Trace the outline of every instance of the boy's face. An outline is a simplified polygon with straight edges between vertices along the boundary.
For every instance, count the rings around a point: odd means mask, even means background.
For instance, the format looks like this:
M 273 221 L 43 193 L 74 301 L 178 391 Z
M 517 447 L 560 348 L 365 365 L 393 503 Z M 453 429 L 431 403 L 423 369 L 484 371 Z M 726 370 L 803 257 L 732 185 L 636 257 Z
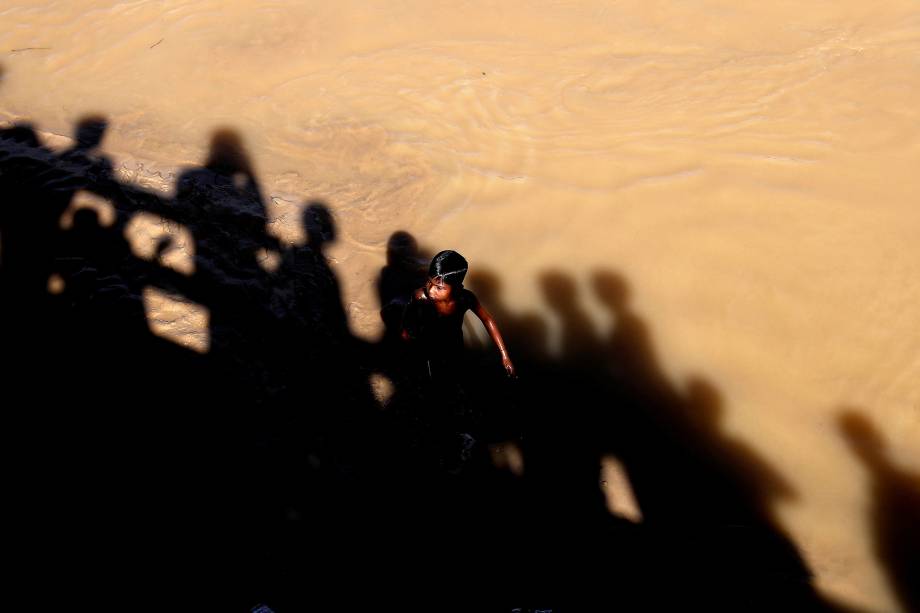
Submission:
M 428 279 L 426 286 L 426 293 L 430 299 L 437 301 L 447 300 L 451 297 L 452 291 L 452 287 L 444 281 L 443 277 L 433 277 Z

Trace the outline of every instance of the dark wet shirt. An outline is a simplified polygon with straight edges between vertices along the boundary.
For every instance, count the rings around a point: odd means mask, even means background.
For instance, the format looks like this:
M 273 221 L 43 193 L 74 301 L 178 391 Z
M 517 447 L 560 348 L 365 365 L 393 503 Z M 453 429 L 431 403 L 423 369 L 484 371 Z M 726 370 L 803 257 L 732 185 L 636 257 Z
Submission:
M 419 358 L 428 362 L 427 367 L 439 371 L 440 375 L 459 368 L 463 357 L 464 345 L 462 327 L 466 311 L 472 308 L 475 300 L 471 291 L 463 289 L 457 298 L 457 304 L 453 313 L 446 315 L 439 314 L 432 300 L 413 298 L 407 307 L 404 319 L 403 328 L 408 331 Z

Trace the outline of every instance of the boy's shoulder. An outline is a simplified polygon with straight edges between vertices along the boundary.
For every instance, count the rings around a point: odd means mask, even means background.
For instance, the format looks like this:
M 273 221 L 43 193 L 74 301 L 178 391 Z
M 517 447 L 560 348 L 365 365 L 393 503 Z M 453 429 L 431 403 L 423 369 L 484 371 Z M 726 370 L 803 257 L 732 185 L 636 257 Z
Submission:
M 465 305 L 469 308 L 474 308 L 478 302 L 478 298 L 476 297 L 475 293 L 468 289 L 464 288 L 462 291 L 462 299 Z

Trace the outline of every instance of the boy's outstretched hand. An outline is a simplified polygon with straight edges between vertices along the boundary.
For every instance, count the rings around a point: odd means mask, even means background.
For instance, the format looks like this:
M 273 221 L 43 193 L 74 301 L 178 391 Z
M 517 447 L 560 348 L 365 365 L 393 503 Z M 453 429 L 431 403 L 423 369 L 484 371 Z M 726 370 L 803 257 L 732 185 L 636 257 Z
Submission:
M 502 360 L 502 364 L 507 374 L 511 378 L 517 378 L 516 372 L 512 363 L 509 357 L 503 355 Z

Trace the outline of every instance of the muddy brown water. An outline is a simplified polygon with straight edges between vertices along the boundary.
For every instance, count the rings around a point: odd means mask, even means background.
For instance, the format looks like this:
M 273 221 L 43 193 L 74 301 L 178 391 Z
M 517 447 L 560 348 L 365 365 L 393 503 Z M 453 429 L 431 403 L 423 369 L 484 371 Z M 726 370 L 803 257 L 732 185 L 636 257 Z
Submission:
M 844 604 L 885 612 L 901 606 L 878 554 L 871 519 L 873 475 L 838 427 L 844 407 L 855 407 L 884 437 L 888 462 L 907 471 L 920 471 L 920 8 L 914 0 L 743 3 L 714 0 L 670 2 L 373 2 L 76 0 L 51 4 L 6 0 L 0 8 L 0 117 L 5 123 L 28 118 L 51 148 L 67 147 L 78 118 L 97 113 L 110 121 L 103 147 L 121 179 L 170 195 L 180 169 L 203 162 L 212 131 L 229 126 L 241 135 L 268 206 L 271 232 L 284 243 L 303 243 L 299 211 L 309 201 L 326 201 L 335 216 L 339 236 L 329 252 L 355 335 L 373 340 L 382 333 L 373 281 L 385 262 L 387 238 L 396 230 L 410 231 L 429 251 L 453 247 L 500 282 L 501 311 L 511 315 L 533 313 L 547 321 L 549 351 L 564 351 L 564 324 L 543 297 L 540 279 L 550 269 L 573 277 L 578 302 L 601 339 L 616 331 L 617 321 L 592 284 L 598 270 L 626 280 L 631 311 L 646 321 L 662 370 L 677 390 L 702 377 L 720 392 L 724 433 L 754 450 L 789 483 L 796 496 L 777 500 L 773 510 L 813 571 L 820 591 Z M 150 292 L 147 301 L 153 329 L 183 345 L 206 350 L 206 313 Z M 141 217 L 129 228 L 134 252 L 150 258 L 163 227 Z M 186 239 L 166 257 L 180 271 L 191 266 Z

